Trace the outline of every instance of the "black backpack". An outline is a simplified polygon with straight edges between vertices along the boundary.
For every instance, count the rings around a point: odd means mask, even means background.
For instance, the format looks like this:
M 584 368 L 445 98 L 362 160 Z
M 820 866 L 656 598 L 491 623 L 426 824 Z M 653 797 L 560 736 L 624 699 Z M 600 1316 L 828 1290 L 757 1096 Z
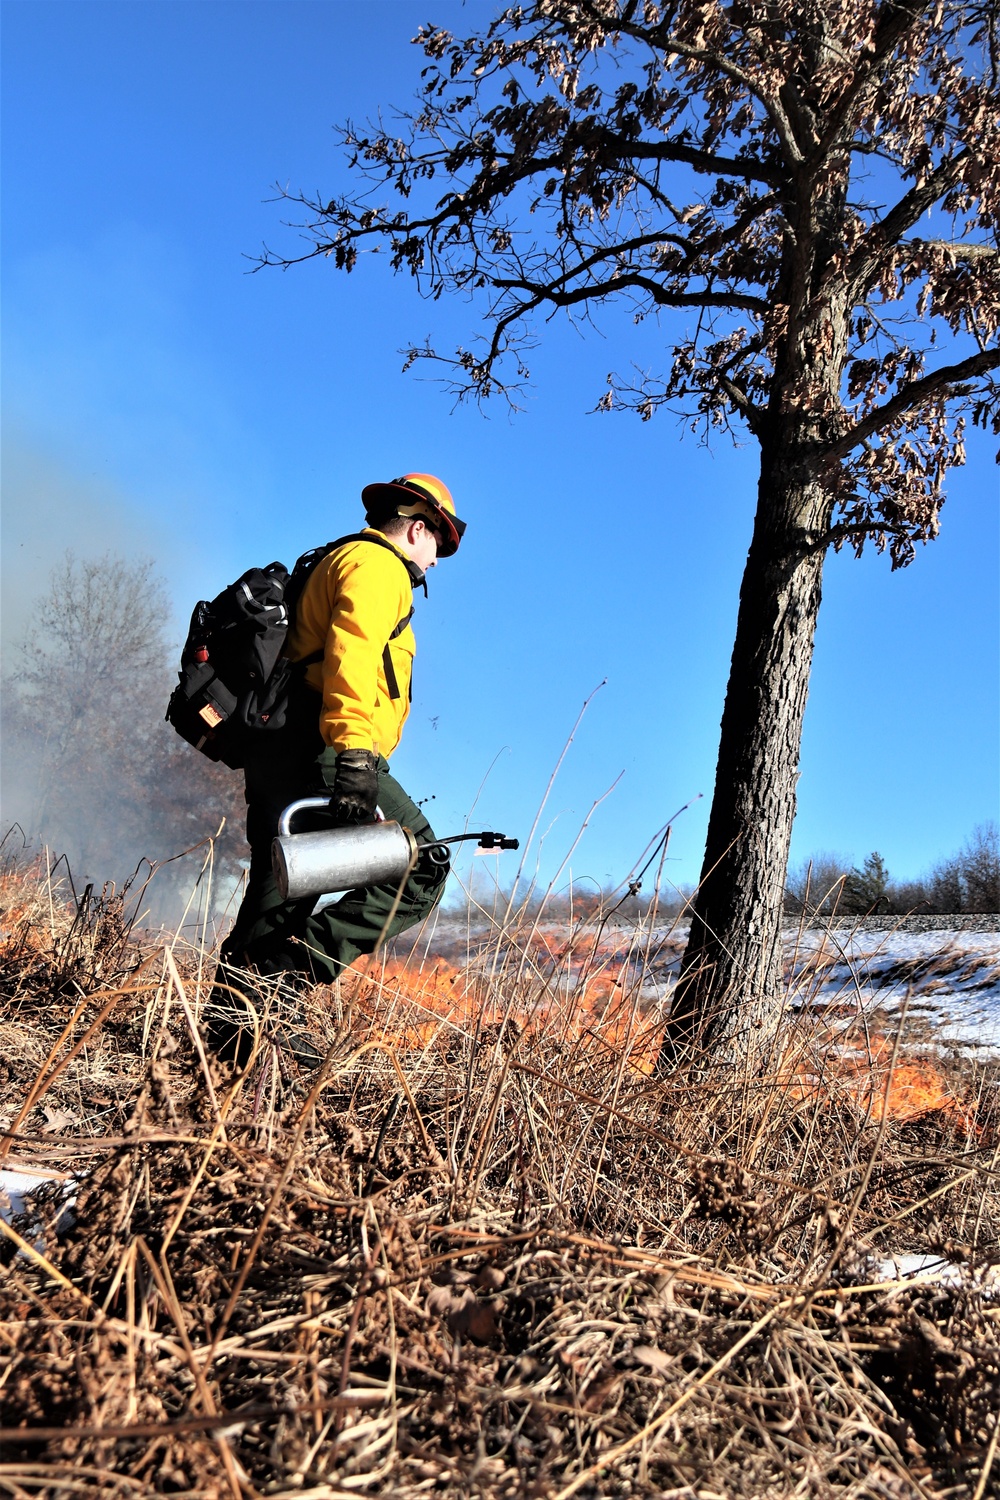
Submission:
M 390 542 L 359 532 L 310 551 L 299 558 L 290 573 L 280 561 L 249 570 L 212 600 L 196 603 L 181 658 L 178 684 L 170 696 L 165 717 L 182 737 L 210 759 L 237 769 L 245 764 L 247 752 L 262 733 L 280 730 L 287 722 L 291 697 L 309 665 L 324 658 L 321 650 L 294 664 L 282 655 L 295 607 L 314 568 L 333 550 L 358 540 L 392 548 Z M 387 642 L 382 659 L 391 698 L 400 697 Z M 393 630 L 390 640 L 399 635 L 412 617 L 412 608 Z M 414 564 L 406 564 L 414 587 L 424 579 Z

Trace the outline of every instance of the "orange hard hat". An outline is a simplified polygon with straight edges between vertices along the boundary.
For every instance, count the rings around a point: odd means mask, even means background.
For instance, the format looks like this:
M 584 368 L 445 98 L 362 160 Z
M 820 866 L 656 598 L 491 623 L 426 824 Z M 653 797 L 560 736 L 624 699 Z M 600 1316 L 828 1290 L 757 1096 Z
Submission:
M 375 526 L 395 515 L 426 518 L 440 535 L 439 555 L 443 557 L 455 555 L 467 525 L 457 517 L 453 499 L 447 486 L 437 476 L 413 472 L 388 482 L 367 485 L 361 493 L 368 522 Z

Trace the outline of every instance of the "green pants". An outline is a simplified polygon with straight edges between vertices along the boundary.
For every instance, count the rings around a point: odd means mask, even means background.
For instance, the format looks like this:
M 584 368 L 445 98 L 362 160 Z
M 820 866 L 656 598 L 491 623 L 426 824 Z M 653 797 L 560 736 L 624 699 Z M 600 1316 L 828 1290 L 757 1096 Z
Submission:
M 222 961 L 266 975 L 292 971 L 315 982 L 330 982 L 361 955 L 373 953 L 377 945 L 413 926 L 429 914 L 442 895 L 449 869 L 420 858 L 400 893 L 397 881 L 350 891 L 314 915 L 315 897 L 283 902 L 278 892 L 271 867 L 270 847 L 282 811 L 291 801 L 323 791 L 315 760 L 323 745 L 317 733 L 281 733 L 246 767 L 247 837 L 252 851 L 248 885 L 234 926 L 222 949 Z M 435 837 L 424 815 L 389 772 L 388 762 L 379 758 L 379 806 L 385 817 L 409 828 L 421 844 Z M 297 819 L 295 831 L 327 825 Z

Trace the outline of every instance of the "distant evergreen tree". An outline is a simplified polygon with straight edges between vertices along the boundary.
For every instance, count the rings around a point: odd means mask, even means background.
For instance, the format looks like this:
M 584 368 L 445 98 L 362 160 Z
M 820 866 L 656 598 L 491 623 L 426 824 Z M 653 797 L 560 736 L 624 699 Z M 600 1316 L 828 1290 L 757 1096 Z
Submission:
M 889 890 L 889 874 L 884 859 L 876 850 L 866 857 L 860 871 L 856 866 L 851 870 L 845 882 L 844 893 L 844 909 L 857 914 L 876 914 L 890 909 Z

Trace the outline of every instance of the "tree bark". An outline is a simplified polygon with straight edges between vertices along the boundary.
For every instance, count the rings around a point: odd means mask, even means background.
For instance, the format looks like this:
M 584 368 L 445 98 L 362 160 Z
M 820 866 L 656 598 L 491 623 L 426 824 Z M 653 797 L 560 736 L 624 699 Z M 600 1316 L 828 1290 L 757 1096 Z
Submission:
M 772 454 L 764 446 L 754 530 L 741 587 L 738 621 L 722 722 L 718 766 L 703 867 L 686 948 L 666 1030 L 663 1064 L 698 1055 L 747 1055 L 765 1048 L 778 1017 L 781 970 L 780 929 L 788 851 L 795 811 L 800 748 L 826 547 L 818 542 L 830 525 L 831 499 L 820 482 L 796 480 L 801 470 L 788 453 Z

